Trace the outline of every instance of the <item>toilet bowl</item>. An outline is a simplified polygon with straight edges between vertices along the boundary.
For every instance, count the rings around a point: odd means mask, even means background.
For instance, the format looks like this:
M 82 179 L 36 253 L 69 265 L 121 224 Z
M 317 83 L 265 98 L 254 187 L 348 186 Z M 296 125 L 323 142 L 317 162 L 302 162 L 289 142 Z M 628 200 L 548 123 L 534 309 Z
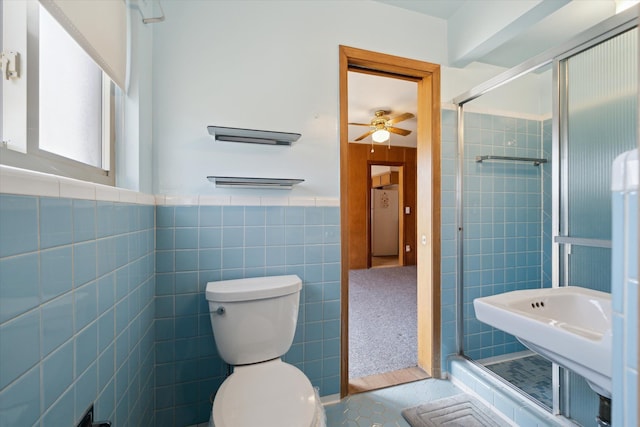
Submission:
M 303 372 L 296 367 L 281 360 L 292 344 L 297 320 L 301 286 L 301 279 L 295 275 L 288 275 L 212 282 L 207 283 L 206 292 L 216 346 L 222 359 L 234 367 L 233 372 L 222 384 L 216 394 L 209 426 L 224 427 L 326 427 L 326 421 L 317 391 Z
M 278 359 L 249 366 L 236 367 L 233 374 L 222 384 L 215 398 L 212 413 L 213 427 L 247 427 L 251 426 L 270 427 L 317 427 L 324 426 L 324 414 L 311 383 L 299 369 Z

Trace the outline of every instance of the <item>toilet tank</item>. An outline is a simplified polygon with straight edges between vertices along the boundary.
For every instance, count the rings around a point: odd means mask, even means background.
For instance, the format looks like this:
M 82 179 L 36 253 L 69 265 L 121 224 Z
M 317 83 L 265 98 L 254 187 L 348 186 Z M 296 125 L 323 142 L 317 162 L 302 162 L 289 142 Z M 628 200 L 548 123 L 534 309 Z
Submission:
M 287 275 L 219 281 L 207 283 L 206 291 L 215 342 L 219 353 L 223 360 L 232 365 L 240 365 L 260 362 L 280 357 L 286 353 L 292 344 L 297 322 L 301 286 L 301 279 L 296 275 Z

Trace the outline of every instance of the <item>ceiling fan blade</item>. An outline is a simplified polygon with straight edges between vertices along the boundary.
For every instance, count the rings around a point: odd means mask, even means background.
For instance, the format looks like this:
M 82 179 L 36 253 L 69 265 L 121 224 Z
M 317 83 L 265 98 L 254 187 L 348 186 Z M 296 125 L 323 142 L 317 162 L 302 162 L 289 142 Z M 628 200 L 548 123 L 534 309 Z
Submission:
M 362 123 L 350 123 L 352 122 L 348 123 L 348 125 L 352 125 L 365 126 L 371 126 L 371 124 L 370 123 L 366 124 Z
M 362 135 L 354 140 L 355 141 L 359 141 L 367 137 L 376 131 L 374 130 L 370 130 L 370 131 Z
M 390 119 L 386 122 L 389 124 L 394 124 L 405 120 L 410 119 L 415 117 L 415 115 L 409 112 L 405 113 Z
M 410 134 L 411 132 L 410 130 L 400 129 L 402 128 L 391 127 L 387 127 L 387 130 L 392 133 L 399 134 L 399 135 L 406 136 Z

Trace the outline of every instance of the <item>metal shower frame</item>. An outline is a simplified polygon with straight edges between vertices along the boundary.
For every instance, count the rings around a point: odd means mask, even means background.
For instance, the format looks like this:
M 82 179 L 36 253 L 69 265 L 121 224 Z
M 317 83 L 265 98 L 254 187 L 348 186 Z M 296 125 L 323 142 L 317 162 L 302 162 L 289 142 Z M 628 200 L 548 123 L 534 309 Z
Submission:
M 566 195 L 561 196 L 560 191 L 561 185 L 566 185 L 566 174 L 561 176 L 561 170 L 566 170 L 567 158 L 562 158 L 561 141 L 567 141 L 567 127 L 565 119 L 567 112 L 566 97 L 561 97 L 560 93 L 567 93 L 566 59 L 638 26 L 640 13 L 640 6 L 634 6 L 577 35 L 565 43 L 550 49 L 476 86 L 453 99 L 457 109 L 457 150 L 456 195 L 457 226 L 456 345 L 458 354 L 468 359 L 464 352 L 464 301 L 463 297 L 464 279 L 464 234 L 463 176 L 464 170 L 464 105 L 495 89 L 535 70 L 548 65 L 552 65 L 552 205 L 552 234 L 553 238 L 552 253 L 552 287 L 560 287 L 560 245 L 565 245 L 564 257 L 568 256 L 572 245 L 595 247 L 611 247 L 611 241 L 574 238 L 560 235 L 560 230 L 567 230 L 568 222 L 568 212 L 561 215 L 560 206 L 567 204 Z M 560 366 L 553 364 L 552 384 L 553 390 L 553 401 L 552 414 L 557 415 L 561 414 L 561 409 L 565 410 L 565 416 L 569 416 L 569 393 L 560 394 L 560 383 L 569 384 L 569 373 L 565 369 L 561 379 Z M 565 268 L 562 283 L 567 283 L 568 269 Z

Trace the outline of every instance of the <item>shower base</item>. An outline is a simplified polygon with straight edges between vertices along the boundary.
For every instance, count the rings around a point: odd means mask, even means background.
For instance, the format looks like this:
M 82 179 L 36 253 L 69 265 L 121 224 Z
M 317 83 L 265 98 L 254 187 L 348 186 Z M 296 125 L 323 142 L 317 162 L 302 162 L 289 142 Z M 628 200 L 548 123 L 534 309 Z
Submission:
M 522 352 L 523 354 L 515 358 L 511 358 L 507 360 L 491 360 L 479 361 L 484 366 L 544 405 L 548 408 L 551 408 L 553 403 L 552 390 L 552 364 L 551 362 L 532 352 Z

